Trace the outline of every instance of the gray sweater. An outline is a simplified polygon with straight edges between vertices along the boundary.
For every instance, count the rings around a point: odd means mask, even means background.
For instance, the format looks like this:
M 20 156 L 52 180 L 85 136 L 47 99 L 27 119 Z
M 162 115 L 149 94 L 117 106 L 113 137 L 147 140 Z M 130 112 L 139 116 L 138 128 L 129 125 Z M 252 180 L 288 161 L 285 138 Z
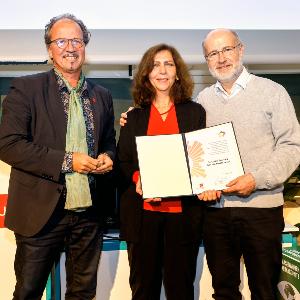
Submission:
M 206 109 L 207 115 L 207 126 L 211 126 L 230 121 L 233 123 L 245 172 L 250 173 L 254 176 L 256 183 L 256 189 L 249 197 L 244 197 L 223 195 L 220 202 L 216 207 L 275 207 L 283 204 L 283 183 L 299 165 L 300 161 L 300 128 L 291 99 L 285 89 L 280 85 L 270 80 L 253 75 L 246 88 L 230 99 L 226 100 L 215 92 L 214 85 L 203 90 L 198 96 L 196 101 L 200 103 Z

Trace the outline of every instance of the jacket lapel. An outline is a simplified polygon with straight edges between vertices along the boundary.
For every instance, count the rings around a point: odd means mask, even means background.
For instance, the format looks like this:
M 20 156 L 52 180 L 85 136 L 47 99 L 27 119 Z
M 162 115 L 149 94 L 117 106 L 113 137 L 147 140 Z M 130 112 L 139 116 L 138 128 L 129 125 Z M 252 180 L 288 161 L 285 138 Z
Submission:
M 64 113 L 64 109 L 61 97 L 59 93 L 58 85 L 56 80 L 55 75 L 53 70 L 48 72 L 48 101 L 46 98 L 46 102 L 49 109 L 48 109 L 54 130 L 56 136 L 60 147 L 65 148 L 66 134 L 67 127 L 66 118 Z
M 136 135 L 138 136 L 142 136 L 147 134 L 148 125 L 150 116 L 150 111 L 151 107 L 150 105 L 140 110 L 143 112 L 140 114 L 140 118 L 138 121 L 138 125 L 136 129 Z
M 185 112 L 184 105 L 182 104 L 176 104 L 176 113 L 179 130 L 180 133 L 188 131 L 187 130 L 187 125 L 190 124 L 189 120 L 187 118 L 190 116 L 187 116 Z
M 103 118 L 101 118 L 101 116 L 105 117 L 103 114 L 104 111 L 103 106 L 103 100 L 100 94 L 101 93 L 95 93 L 93 86 L 91 82 L 87 80 L 87 84 L 88 92 L 89 97 L 94 120 L 94 129 L 95 149 L 95 153 L 96 157 L 98 155 L 99 147 L 99 139 L 100 135 L 102 135 L 103 122 Z

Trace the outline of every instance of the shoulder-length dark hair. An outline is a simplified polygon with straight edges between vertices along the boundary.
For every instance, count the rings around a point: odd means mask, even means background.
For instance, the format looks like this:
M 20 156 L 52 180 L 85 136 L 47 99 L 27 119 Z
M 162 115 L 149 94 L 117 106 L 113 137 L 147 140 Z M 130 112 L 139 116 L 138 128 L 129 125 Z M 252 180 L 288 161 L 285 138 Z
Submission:
M 165 44 L 158 44 L 148 49 L 144 54 L 140 62 L 136 73 L 135 74 L 133 79 L 132 94 L 135 106 L 140 107 L 144 107 L 151 104 L 155 97 L 156 93 L 155 89 L 152 85 L 149 80 L 149 75 L 153 69 L 154 65 L 154 60 L 155 56 L 158 52 L 166 50 L 170 52 L 172 56 L 175 63 L 176 69 L 176 73 L 177 77 L 170 91 L 170 96 L 174 103 L 180 103 L 185 102 L 191 100 L 194 84 L 191 76 L 186 65 L 178 51 L 173 47 L 169 45 Z

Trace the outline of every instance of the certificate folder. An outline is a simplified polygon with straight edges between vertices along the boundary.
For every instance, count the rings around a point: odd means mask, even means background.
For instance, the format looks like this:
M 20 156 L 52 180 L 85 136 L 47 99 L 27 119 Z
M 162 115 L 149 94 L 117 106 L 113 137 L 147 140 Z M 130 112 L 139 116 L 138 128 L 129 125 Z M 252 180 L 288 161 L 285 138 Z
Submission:
M 221 190 L 226 188 L 226 184 L 233 179 L 244 174 L 243 168 L 236 140 L 232 123 L 225 123 L 218 125 L 182 134 L 147 136 L 142 136 L 136 137 L 136 141 L 139 165 L 143 194 L 143 198 L 166 197 L 171 197 L 198 194 L 206 190 Z

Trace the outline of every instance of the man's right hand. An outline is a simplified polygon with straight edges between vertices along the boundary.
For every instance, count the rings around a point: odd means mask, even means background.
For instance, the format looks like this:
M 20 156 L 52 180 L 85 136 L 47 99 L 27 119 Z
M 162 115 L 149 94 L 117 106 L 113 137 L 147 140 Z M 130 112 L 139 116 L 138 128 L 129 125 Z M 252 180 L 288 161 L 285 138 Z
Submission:
M 231 181 L 227 184 L 227 188 L 223 190 L 223 193 L 233 193 L 243 197 L 247 197 L 248 196 L 255 190 L 256 184 L 255 179 L 251 173 L 246 174 L 238 177 Z
M 127 113 L 133 109 L 135 108 L 133 107 L 129 107 L 126 112 L 121 113 L 121 116 L 119 121 L 120 125 L 120 126 L 124 127 L 127 122 Z
M 74 173 L 75 172 L 77 172 L 82 174 L 86 174 L 92 171 L 97 169 L 98 160 L 91 157 L 86 154 L 77 152 L 74 152 L 73 155 L 73 165 L 72 165 Z

